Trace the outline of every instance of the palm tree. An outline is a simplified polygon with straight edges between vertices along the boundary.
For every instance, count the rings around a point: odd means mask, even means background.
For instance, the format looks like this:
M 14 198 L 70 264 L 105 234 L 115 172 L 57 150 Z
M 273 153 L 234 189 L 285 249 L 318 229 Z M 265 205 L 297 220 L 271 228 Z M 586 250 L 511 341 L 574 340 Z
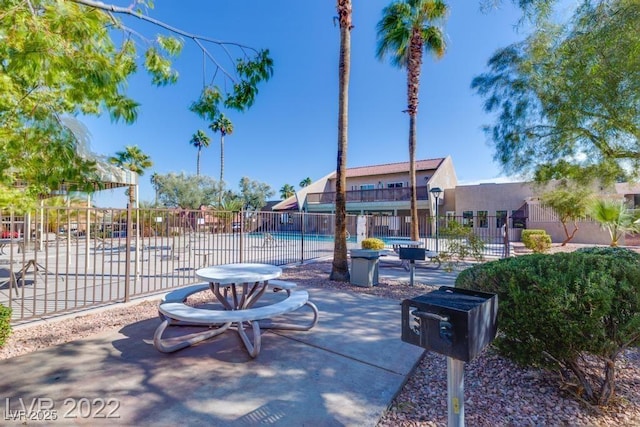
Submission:
M 220 182 L 223 183 L 224 159 L 224 139 L 225 135 L 231 135 L 233 132 L 233 125 L 229 119 L 221 112 L 214 121 L 214 122 L 209 125 L 209 128 L 215 133 L 220 132 L 221 136 L 221 140 L 220 144 L 221 148 L 220 154 L 221 158 L 220 165 Z
M 68 195 L 67 197 L 57 196 L 42 200 L 42 207 L 57 208 L 61 209 L 47 209 L 46 226 L 47 231 L 52 232 L 58 232 L 61 226 L 64 226 L 67 232 L 71 232 L 70 223 L 75 223 L 86 230 L 88 226 L 83 215 L 80 214 L 82 208 L 87 208 L 91 207 L 85 199 L 77 195 Z
M 294 195 L 295 193 L 295 189 L 292 185 L 288 184 L 284 184 L 282 188 L 281 186 L 280 193 L 281 197 L 283 200 L 288 198 Z
M 117 166 L 135 173 L 140 176 L 144 175 L 144 171 L 154 165 L 153 163 L 148 155 L 144 154 L 137 145 L 135 146 L 126 146 L 124 151 L 116 152 L 115 155 L 109 158 L 109 162 Z M 135 185 L 131 185 L 128 191 L 129 193 L 129 200 L 130 206 L 134 206 L 135 200 Z
M 197 167 L 196 176 L 200 176 L 200 159 L 201 151 L 203 147 L 205 148 L 209 146 L 211 140 L 202 130 L 198 130 L 192 137 L 190 141 L 191 144 L 198 149 L 197 156 Z
M 411 203 L 411 240 L 419 240 L 417 201 L 415 161 L 415 154 L 417 142 L 416 127 L 416 121 L 418 106 L 418 95 L 423 53 L 432 53 L 438 58 L 444 54 L 446 48 L 442 29 L 431 23 L 443 20 L 449 10 L 446 4 L 440 0 L 397 0 L 383 10 L 383 16 L 377 26 L 378 45 L 376 55 L 381 61 L 386 55 L 390 56 L 392 65 L 407 69 L 407 110 L 410 120 L 409 141 Z
M 348 282 L 350 278 L 347 257 L 346 228 L 346 164 L 348 140 L 348 94 L 350 74 L 350 52 L 351 48 L 350 33 L 353 27 L 352 22 L 352 0 L 337 0 L 337 10 L 340 33 L 339 72 L 339 98 L 338 121 L 338 148 L 336 173 L 335 224 L 334 252 L 330 280 Z
M 154 207 L 157 207 L 158 205 L 159 182 L 159 175 L 156 171 L 150 176 L 150 181 L 155 190 Z
M 590 207 L 589 214 L 594 220 L 600 223 L 601 227 L 605 229 L 609 232 L 611 239 L 610 246 L 614 247 L 618 246 L 618 241 L 623 234 L 629 232 L 635 232 L 639 230 L 638 218 L 634 216 L 633 212 L 628 209 L 623 200 L 596 199 Z
M 300 181 L 299 185 L 302 189 L 303 188 L 310 185 L 312 182 L 310 178 L 311 177 L 308 177 Z

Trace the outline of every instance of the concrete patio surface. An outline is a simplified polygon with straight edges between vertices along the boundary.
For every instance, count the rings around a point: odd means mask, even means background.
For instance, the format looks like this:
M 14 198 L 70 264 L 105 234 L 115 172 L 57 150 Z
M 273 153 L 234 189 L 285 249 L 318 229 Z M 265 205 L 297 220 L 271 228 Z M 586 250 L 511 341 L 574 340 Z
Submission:
M 25 425 L 21 410 L 37 419 L 49 416 L 49 420 L 27 421 L 26 425 L 224 426 L 249 426 L 263 424 L 282 426 L 375 426 L 420 358 L 423 349 L 400 341 L 400 305 L 398 301 L 361 294 L 306 287 L 320 312 L 319 324 L 309 332 L 264 330 L 261 354 L 255 359 L 249 358 L 236 333 L 229 331 L 218 337 L 172 354 L 159 353 L 152 345 L 153 332 L 160 322 L 159 318 L 149 319 L 108 332 L 0 362 L 0 405 L 0 425 Z M 428 284 L 450 284 L 455 274 L 437 270 L 417 269 L 416 274 L 431 275 Z M 406 270 L 382 267 L 380 277 L 391 275 L 408 278 Z M 189 333 L 192 327 L 171 328 L 178 333 Z

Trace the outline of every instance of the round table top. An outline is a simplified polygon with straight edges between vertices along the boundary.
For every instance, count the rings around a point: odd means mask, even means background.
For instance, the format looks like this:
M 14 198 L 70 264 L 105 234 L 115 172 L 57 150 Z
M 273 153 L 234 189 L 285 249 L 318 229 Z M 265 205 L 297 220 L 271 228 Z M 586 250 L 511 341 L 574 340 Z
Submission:
M 201 280 L 222 284 L 246 283 L 263 281 L 276 278 L 280 276 L 282 272 L 281 268 L 273 265 L 254 263 L 238 263 L 234 264 L 227 264 L 208 267 L 200 269 L 195 272 L 196 276 Z

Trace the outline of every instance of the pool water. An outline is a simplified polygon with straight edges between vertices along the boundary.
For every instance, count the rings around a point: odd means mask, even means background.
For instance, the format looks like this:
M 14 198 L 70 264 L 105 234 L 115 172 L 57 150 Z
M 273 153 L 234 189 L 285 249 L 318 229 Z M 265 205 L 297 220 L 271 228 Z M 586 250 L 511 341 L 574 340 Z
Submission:
M 289 233 L 281 233 L 273 232 L 275 233 L 270 233 L 273 237 L 279 240 L 284 240 L 299 241 L 304 237 L 304 241 L 323 242 L 334 242 L 334 235 L 313 234 Z M 352 236 L 347 239 L 347 243 L 356 243 L 356 238 Z M 264 233 L 250 233 L 256 236 L 264 237 Z

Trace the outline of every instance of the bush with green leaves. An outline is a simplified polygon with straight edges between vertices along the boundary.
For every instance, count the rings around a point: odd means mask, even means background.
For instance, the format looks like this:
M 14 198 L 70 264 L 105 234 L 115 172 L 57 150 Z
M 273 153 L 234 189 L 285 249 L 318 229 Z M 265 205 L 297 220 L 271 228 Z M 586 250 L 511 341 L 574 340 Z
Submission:
M 456 221 L 447 221 L 446 226 L 439 230 L 438 234 L 440 239 L 442 240 L 437 257 L 444 265 L 444 269 L 451 272 L 457 265 L 464 261 L 471 260 L 478 262 L 484 262 L 484 255 L 485 241 L 479 236 L 474 233 L 473 228 L 465 226 Z
M 0 348 L 3 347 L 11 333 L 11 324 L 10 324 L 12 312 L 11 308 L 0 305 Z
M 546 251 L 541 249 L 543 249 L 547 240 L 547 238 L 539 238 L 533 236 L 548 236 L 548 239 L 549 246 L 546 250 L 550 248 L 551 243 L 551 239 L 548 235 L 546 231 L 541 229 L 528 229 L 522 231 L 522 235 L 521 239 L 526 248 L 532 250 L 538 254 Z
M 545 233 L 543 234 L 533 234 L 529 236 L 530 246 L 526 246 L 535 253 L 544 253 L 548 252 L 551 247 L 552 240 L 550 235 Z
M 381 240 L 376 238 L 368 238 L 361 241 L 361 248 L 363 249 L 380 250 L 384 249 L 385 245 L 384 241 Z
M 571 390 L 582 400 L 598 405 L 606 405 L 615 394 L 615 361 L 626 348 L 640 345 L 640 263 L 636 254 L 591 249 L 572 253 L 532 254 L 478 265 L 459 273 L 455 286 L 498 294 L 499 304 L 498 320 L 499 332 L 494 344 L 501 354 L 521 364 L 559 371 L 567 389 Z M 597 370 L 587 364 L 588 359 L 597 361 Z
M 608 247 L 596 246 L 591 247 L 585 247 L 577 249 L 576 252 L 590 254 L 594 255 L 613 256 L 613 257 L 625 259 L 630 262 L 640 262 L 640 253 L 630 250 L 624 248 L 607 246 Z

